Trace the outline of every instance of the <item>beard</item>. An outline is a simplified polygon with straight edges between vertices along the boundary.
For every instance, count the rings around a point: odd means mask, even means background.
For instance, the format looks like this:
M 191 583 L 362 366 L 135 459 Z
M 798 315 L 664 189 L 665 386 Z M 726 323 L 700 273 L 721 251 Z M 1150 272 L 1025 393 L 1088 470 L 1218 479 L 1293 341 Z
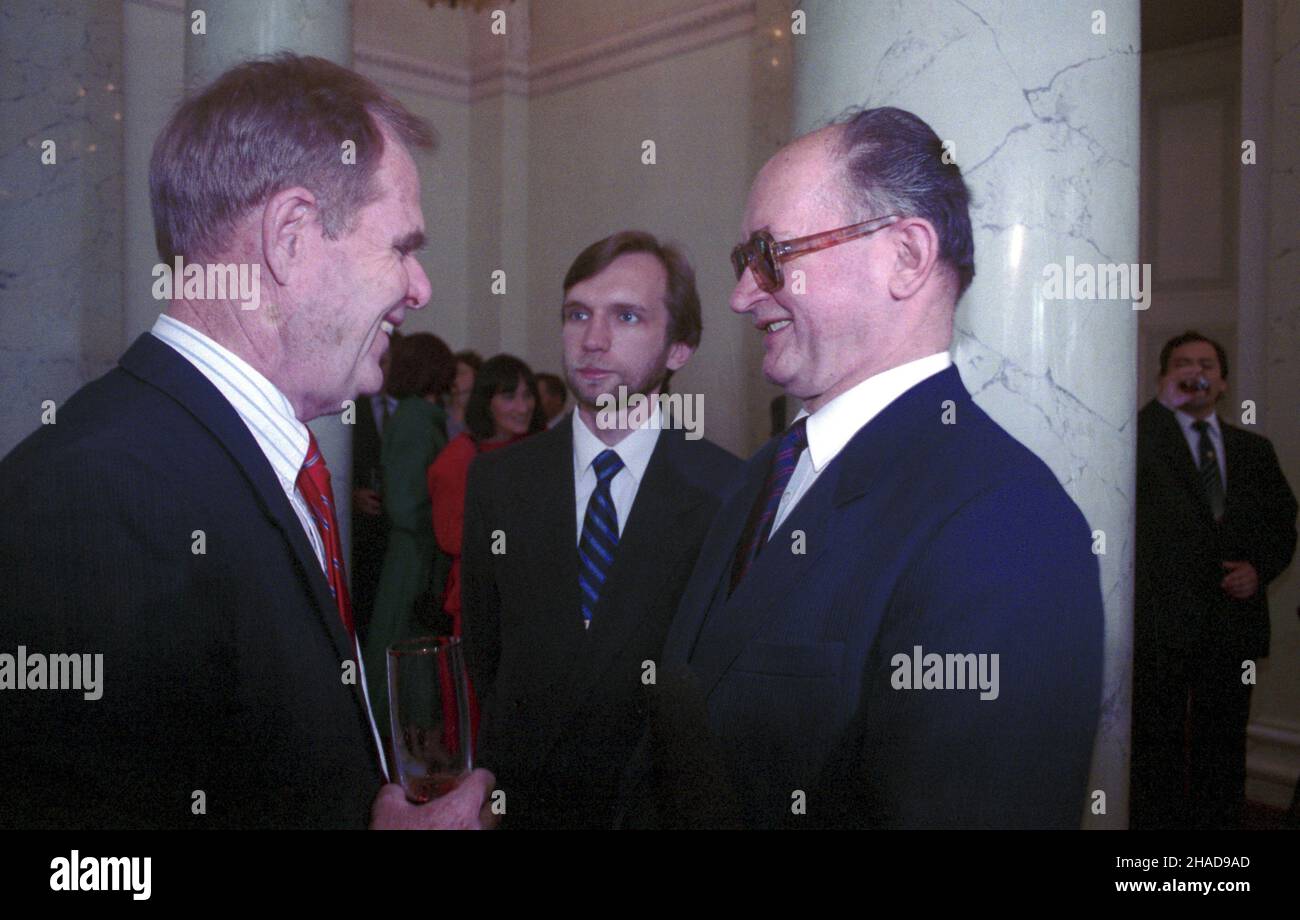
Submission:
M 566 380 L 577 402 L 591 409 L 599 408 L 597 401 L 603 397 L 618 398 L 620 388 L 626 388 L 626 394 L 629 398 L 638 393 L 648 396 L 652 392 L 664 389 L 670 372 L 663 364 L 645 371 L 637 378 L 631 378 L 624 372 L 616 372 L 597 382 L 585 381 L 578 376 L 575 369 L 570 367 L 566 361 L 564 369 Z

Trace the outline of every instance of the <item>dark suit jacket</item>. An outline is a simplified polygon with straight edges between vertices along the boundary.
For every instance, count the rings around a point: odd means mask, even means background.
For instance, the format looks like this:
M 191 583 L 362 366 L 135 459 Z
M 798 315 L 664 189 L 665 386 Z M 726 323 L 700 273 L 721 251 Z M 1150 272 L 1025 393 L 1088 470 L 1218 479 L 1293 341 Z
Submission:
M 1048 468 L 972 403 L 955 367 L 917 384 L 862 428 L 818 477 L 728 599 L 729 572 L 746 517 L 765 480 L 776 442 L 770 443 L 748 463 L 742 489 L 725 504 L 710 532 L 667 639 L 661 704 L 652 719 L 651 770 L 634 781 L 628 824 L 686 825 L 916 827 L 1076 827 L 1080 824 L 1101 696 L 1103 617 L 1097 560 L 1091 551 L 1089 527 Z M 918 646 L 923 654 L 999 654 L 999 695 L 992 701 L 969 689 L 894 689 L 895 655 L 912 656 Z M 955 425 L 941 422 L 946 399 L 955 403 Z M 805 553 L 794 552 L 801 531 Z
M 103 653 L 103 697 L 93 702 L 72 691 L 5 692 L 0 714 L 0 827 L 363 827 L 382 780 L 358 685 L 343 683 L 343 662 L 354 657 L 319 563 L 268 461 L 235 410 L 191 364 L 153 335 L 143 334 L 123 356 L 119 367 L 83 388 L 58 409 L 57 423 L 38 430 L 0 462 L 0 555 L 6 570 L 0 601 L 0 652 Z M 192 814 L 195 790 L 205 793 L 206 815 Z M 201 529 L 206 552 L 192 551 Z
M 1135 650 L 1141 663 L 1166 654 L 1184 655 L 1200 642 L 1231 645 L 1231 654 L 1251 658 L 1268 655 L 1270 627 L 1266 588 L 1290 563 L 1295 549 L 1297 504 L 1268 439 L 1220 421 L 1227 474 L 1223 521 L 1215 523 L 1191 453 L 1173 412 L 1153 400 L 1139 412 L 1137 476 Z M 1230 597 L 1220 587 L 1223 560 L 1249 560 L 1259 573 L 1260 589 L 1254 597 L 1242 601 Z
M 474 681 L 484 703 L 478 762 L 494 771 L 507 796 L 506 827 L 612 827 L 619 780 L 644 727 L 646 687 L 642 662 L 658 660 L 669 621 L 711 521 L 741 461 L 706 440 L 688 440 L 677 430 L 663 430 L 640 485 L 589 631 L 583 627 L 579 601 L 572 417 L 551 429 L 503 450 L 478 457 L 471 469 L 466 509 L 462 594 L 464 639 Z M 505 533 L 505 553 L 492 554 L 493 532 Z

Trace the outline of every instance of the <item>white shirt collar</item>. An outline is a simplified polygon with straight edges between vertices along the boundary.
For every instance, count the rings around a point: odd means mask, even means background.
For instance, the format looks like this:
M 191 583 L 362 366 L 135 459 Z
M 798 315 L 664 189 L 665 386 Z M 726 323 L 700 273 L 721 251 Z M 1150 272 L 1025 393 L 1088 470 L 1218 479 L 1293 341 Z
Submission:
M 653 417 L 630 433 L 613 448 L 634 480 L 639 483 L 643 477 L 657 443 L 661 429 Z M 580 478 L 590 467 L 596 456 L 609 447 L 588 428 L 579 410 L 572 411 L 574 447 L 574 466 L 575 478 Z
M 950 367 L 952 363 L 949 353 L 944 351 L 894 367 L 868 378 L 836 397 L 812 414 L 802 409 L 795 418 L 809 417 L 806 426 L 809 456 L 815 472 L 819 473 L 834 459 L 858 431 L 900 396 L 924 380 Z
M 1194 425 L 1199 420 L 1180 409 L 1175 410 L 1175 416 L 1187 437 L 1199 437 L 1199 432 L 1195 432 Z M 1209 429 L 1217 440 L 1221 440 L 1221 432 L 1217 413 L 1213 413 L 1206 419 Z
M 151 330 L 152 334 L 172 347 L 188 360 L 219 390 L 240 416 L 266 455 L 282 484 L 289 492 L 293 489 L 308 451 L 310 434 L 306 425 L 299 421 L 288 398 L 262 374 L 237 355 L 198 330 L 164 313 L 160 315 Z

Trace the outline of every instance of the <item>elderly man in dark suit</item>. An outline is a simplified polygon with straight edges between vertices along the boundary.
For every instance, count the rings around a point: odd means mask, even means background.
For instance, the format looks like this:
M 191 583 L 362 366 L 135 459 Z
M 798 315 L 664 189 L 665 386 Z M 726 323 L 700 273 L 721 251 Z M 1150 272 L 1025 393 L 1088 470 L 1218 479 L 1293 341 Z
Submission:
M 1225 422 L 1215 411 L 1227 387 L 1228 361 L 1223 346 L 1193 330 L 1167 341 L 1161 352 L 1158 394 L 1139 414 L 1138 437 L 1135 625 L 1131 814 L 1134 828 L 1231 828 L 1239 826 L 1245 797 L 1245 743 L 1255 665 L 1269 653 L 1270 627 L 1267 587 L 1289 564 L 1295 550 L 1297 502 L 1268 439 Z
M 658 658 L 668 624 L 722 494 L 740 465 L 736 458 L 681 424 L 701 419 L 695 412 L 663 413 L 651 408 L 673 372 L 684 366 L 701 341 L 700 305 L 691 266 L 678 251 L 644 232 L 626 231 L 594 243 L 577 257 L 564 279 L 561 313 L 565 372 L 578 408 L 554 428 L 495 454 L 480 456 L 471 471 L 466 508 L 462 591 L 464 634 L 476 686 L 485 699 L 479 761 L 496 772 L 507 800 L 505 828 L 610 828 L 614 824 L 620 780 L 643 729 L 648 694 L 655 675 L 645 664 Z
M 1048 468 L 974 405 L 948 355 L 954 306 L 975 272 L 966 186 L 930 127 L 908 112 L 873 108 L 797 140 L 770 159 L 753 184 L 733 264 L 738 278 L 730 303 L 764 338 L 763 374 L 805 405 L 791 426 L 748 462 L 738 492 L 717 515 L 669 633 L 660 670 L 661 695 L 644 757 L 631 777 L 625 823 L 762 827 L 1078 827 L 1084 814 L 1087 777 L 1101 698 L 1103 617 L 1099 577 L 1087 523 Z
M 476 826 L 491 782 L 484 772 L 466 780 L 455 793 L 424 806 L 410 805 L 397 785 L 383 785 L 386 768 L 365 694 L 328 471 L 306 421 L 342 411 L 346 400 L 379 389 L 387 332 L 429 299 L 430 283 L 414 254 L 424 237 L 417 168 L 409 149 L 431 144 L 429 128 L 363 77 L 321 59 L 285 55 L 236 67 L 180 105 L 154 147 L 150 187 L 159 252 L 165 263 L 190 262 L 158 323 L 133 344 L 113 371 L 83 388 L 58 410 L 57 422 L 34 433 L 0 463 L 0 555 L 13 570 L 0 604 L 1 646 L 41 654 L 102 653 L 102 697 L 93 701 L 57 688 L 8 693 L 1 708 L 0 825 L 30 827 L 305 827 Z M 208 269 L 232 265 L 238 293 Z M 345 141 L 355 145 L 355 164 L 339 156 Z

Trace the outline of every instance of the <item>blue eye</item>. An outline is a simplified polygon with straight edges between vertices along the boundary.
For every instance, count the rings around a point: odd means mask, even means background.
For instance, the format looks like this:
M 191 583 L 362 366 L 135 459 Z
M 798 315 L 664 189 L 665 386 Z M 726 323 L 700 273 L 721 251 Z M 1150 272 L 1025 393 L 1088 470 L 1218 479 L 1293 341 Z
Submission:
M 639 322 L 639 317 L 637 314 L 629 312 L 620 313 L 620 319 L 626 322 L 632 323 L 633 322 Z

